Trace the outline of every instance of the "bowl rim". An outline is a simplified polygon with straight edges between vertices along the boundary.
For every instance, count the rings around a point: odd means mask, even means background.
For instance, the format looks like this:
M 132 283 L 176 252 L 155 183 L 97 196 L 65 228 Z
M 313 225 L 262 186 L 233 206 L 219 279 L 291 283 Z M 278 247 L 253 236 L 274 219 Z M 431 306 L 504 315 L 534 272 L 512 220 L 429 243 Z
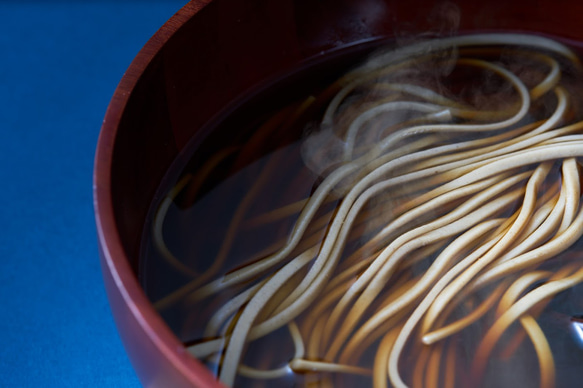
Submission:
M 183 378 L 194 386 L 209 387 L 217 387 L 221 386 L 207 369 L 184 349 L 184 346 L 163 321 L 153 307 L 143 291 L 130 265 L 129 260 L 122 245 L 115 219 L 111 191 L 111 172 L 113 151 L 119 125 L 128 101 L 136 84 L 153 59 L 177 30 L 213 0 L 191 0 L 175 13 L 147 42 L 132 61 L 117 86 L 107 108 L 97 142 L 94 161 L 93 176 L 93 203 L 103 276 L 111 276 L 116 290 L 122 298 L 122 302 L 149 340 L 172 365 L 176 368 Z M 113 301 L 108 293 L 110 308 Z M 137 370 L 140 381 L 144 378 Z M 135 360 L 130 359 L 135 369 Z M 127 345 L 124 340 L 124 347 L 128 350 Z

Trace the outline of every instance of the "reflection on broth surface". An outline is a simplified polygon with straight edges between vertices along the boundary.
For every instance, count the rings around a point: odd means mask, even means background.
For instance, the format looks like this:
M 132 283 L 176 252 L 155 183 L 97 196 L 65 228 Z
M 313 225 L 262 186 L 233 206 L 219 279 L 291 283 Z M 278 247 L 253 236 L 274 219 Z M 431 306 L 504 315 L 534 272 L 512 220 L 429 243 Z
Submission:
M 570 387 L 583 378 L 583 349 L 578 339 L 583 303 L 581 172 L 579 158 L 583 156 L 582 68 L 576 55 L 557 41 L 531 35 L 507 34 L 480 34 L 433 40 L 393 50 L 380 50 L 356 68 L 350 60 L 308 69 L 249 99 L 188 151 L 189 161 L 173 167 L 152 208 L 142 247 L 141 281 L 149 298 L 192 355 L 202 360 L 227 386 L 333 386 L 418 387 L 513 386 Z

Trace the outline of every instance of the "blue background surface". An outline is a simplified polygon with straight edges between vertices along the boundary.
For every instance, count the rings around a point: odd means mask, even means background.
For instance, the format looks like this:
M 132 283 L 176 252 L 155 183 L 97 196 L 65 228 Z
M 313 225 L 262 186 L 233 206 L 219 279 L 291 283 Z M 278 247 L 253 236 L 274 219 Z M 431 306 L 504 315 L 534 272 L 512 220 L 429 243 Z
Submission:
M 94 152 L 103 116 L 117 84 L 133 58 L 156 30 L 185 4 L 187 0 L 112 1 L 4 1 L 0 4 L 0 226 L 0 387 L 132 387 L 140 386 L 117 333 L 106 297 L 100 270 L 92 202 L 92 173 Z

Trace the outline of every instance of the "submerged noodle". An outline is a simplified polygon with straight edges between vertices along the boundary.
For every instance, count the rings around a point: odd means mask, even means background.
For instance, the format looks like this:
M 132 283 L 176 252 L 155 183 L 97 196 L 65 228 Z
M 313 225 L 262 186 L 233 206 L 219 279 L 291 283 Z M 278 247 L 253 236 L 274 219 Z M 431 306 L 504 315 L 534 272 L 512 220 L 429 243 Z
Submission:
M 551 348 L 537 318 L 555 295 L 583 282 L 583 265 L 577 254 L 577 243 L 583 233 L 583 208 L 581 204 L 581 169 L 578 158 L 583 157 L 583 106 L 571 82 L 581 71 L 577 57 L 567 47 L 546 38 L 516 34 L 483 34 L 436 40 L 376 55 L 321 93 L 329 97 L 316 130 L 303 140 L 302 153 L 306 166 L 323 178 L 308 198 L 253 217 L 247 214 L 250 206 L 284 162 L 282 156 L 268 163 L 236 210 L 216 259 L 206 271 L 192 270 L 174 256 L 161 228 L 170 202 L 183 191 L 201 187 L 201 176 L 186 175 L 164 200 L 153 221 L 155 246 L 171 266 L 193 280 L 154 302 L 161 311 L 179 303 L 192 309 L 228 290 L 235 294 L 228 302 L 212 306 L 203 337 L 187 347 L 191 354 L 215 368 L 222 383 L 232 387 L 239 376 L 258 381 L 278 380 L 292 373 L 302 374 L 306 386 L 343 385 L 341 376 L 364 376 L 374 387 L 447 386 L 483 379 L 499 343 L 507 342 L 506 354 L 528 341 L 534 346 L 542 388 L 554 387 L 557 372 Z M 268 225 L 295 214 L 297 219 L 285 241 L 276 242 L 260 257 L 232 268 L 223 268 L 234 238 L 241 228 Z M 276 332 L 293 343 L 285 364 L 246 365 L 244 357 L 248 345 Z M 316 95 L 273 116 L 263 128 L 265 133 L 287 127 L 321 98 Z M 466 365 L 456 355 L 456 345 L 469 329 L 476 333 L 477 322 L 481 328 Z M 215 155 L 201 171 L 204 177 L 225 159 L 245 148 L 230 147 Z M 434 69 L 453 62 L 455 66 L 447 75 Z M 444 59 L 443 51 L 454 56 Z

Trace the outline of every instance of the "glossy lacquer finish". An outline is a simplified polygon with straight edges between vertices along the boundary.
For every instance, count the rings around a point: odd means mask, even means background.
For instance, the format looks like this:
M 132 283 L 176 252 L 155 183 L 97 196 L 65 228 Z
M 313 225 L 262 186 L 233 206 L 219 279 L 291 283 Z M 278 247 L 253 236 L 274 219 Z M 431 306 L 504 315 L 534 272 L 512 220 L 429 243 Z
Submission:
M 144 386 L 184 387 L 212 387 L 219 386 L 201 364 L 189 356 L 181 344 L 155 312 L 142 291 L 136 277 L 138 250 L 146 213 L 164 173 L 191 137 L 199 131 L 237 97 L 306 62 L 358 43 L 393 37 L 406 43 L 422 34 L 426 36 L 479 31 L 519 31 L 553 35 L 576 45 L 583 37 L 583 25 L 579 22 L 583 11 L 583 3 L 562 0 L 548 1 L 453 2 L 410 0 L 209 0 L 190 2 L 162 27 L 140 52 L 123 77 L 112 99 L 105 117 L 95 159 L 94 192 L 95 210 L 104 280 L 117 326 L 130 358 Z

